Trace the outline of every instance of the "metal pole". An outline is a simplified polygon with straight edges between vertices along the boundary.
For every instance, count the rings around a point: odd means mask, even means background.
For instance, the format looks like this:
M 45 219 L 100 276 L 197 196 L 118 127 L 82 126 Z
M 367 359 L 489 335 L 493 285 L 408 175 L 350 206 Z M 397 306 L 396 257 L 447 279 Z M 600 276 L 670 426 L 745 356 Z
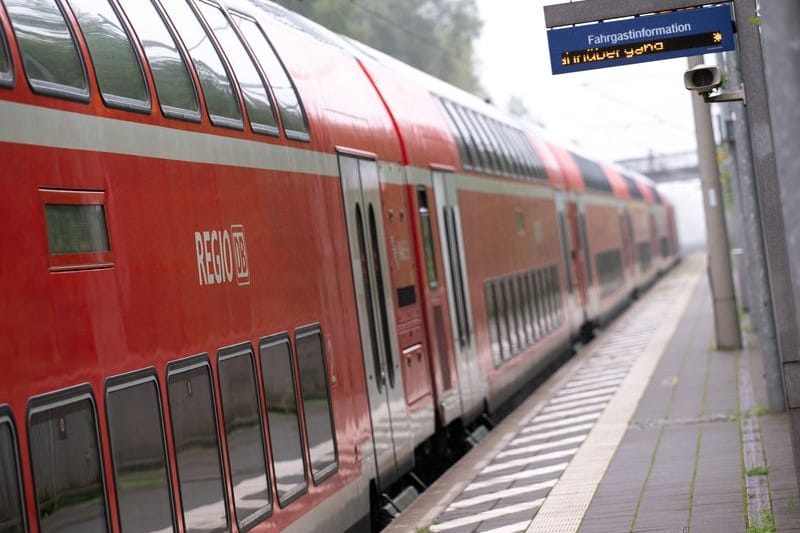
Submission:
M 721 350 L 733 350 L 741 348 L 740 334 L 730 262 L 730 253 L 725 222 L 724 207 L 717 164 L 712 122 L 710 108 L 698 93 L 693 92 L 692 97 L 701 181 L 704 194 L 704 207 L 707 231 L 707 243 L 709 262 L 708 271 L 713 300 L 716 340 L 717 348 Z M 689 68 L 702 64 L 702 57 L 688 57 Z
M 750 311 L 751 317 L 758 331 L 767 391 L 768 407 L 773 411 L 785 411 L 785 404 L 780 357 L 778 350 L 767 269 L 761 225 L 761 218 L 758 204 L 747 122 L 743 104 L 738 101 L 726 104 L 732 110 L 737 166 L 737 180 L 741 194 L 742 212 L 745 227 L 752 292 Z M 727 53 L 727 85 L 731 88 L 738 88 L 741 80 L 736 52 Z

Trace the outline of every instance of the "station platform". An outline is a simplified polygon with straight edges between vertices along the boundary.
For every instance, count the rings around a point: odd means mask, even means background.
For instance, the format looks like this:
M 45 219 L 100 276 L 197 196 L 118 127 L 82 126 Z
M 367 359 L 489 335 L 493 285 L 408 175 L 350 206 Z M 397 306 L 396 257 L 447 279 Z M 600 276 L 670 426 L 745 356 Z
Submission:
M 426 532 L 556 533 L 677 532 L 800 532 L 800 506 L 786 413 L 767 413 L 761 357 L 755 337 L 745 329 L 746 349 L 725 353 L 714 349 L 712 300 L 707 280 L 705 255 L 690 255 L 558 371 L 481 442 L 426 491 L 384 531 L 389 533 Z

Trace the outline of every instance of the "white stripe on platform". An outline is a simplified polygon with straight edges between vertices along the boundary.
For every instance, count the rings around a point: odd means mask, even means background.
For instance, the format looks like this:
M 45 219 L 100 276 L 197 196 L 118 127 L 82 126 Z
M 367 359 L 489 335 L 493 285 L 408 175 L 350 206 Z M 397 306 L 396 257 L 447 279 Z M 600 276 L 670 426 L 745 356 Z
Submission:
M 705 261 L 694 258 L 686 259 L 676 275 L 669 276 L 670 283 L 662 283 L 656 290 L 667 296 L 661 301 L 651 303 L 651 308 L 655 306 L 657 312 L 644 316 L 652 325 L 652 331 L 641 354 L 631 367 L 627 376 L 586 440 L 568 466 L 527 529 L 525 533 L 576 533 L 580 526 L 599 485 L 627 430 L 629 422 L 672 336 L 676 330 L 694 289 L 704 270 Z M 644 319 L 641 313 L 639 319 Z
M 602 379 L 608 379 L 619 376 L 621 374 L 626 374 L 630 366 L 628 366 L 601 372 L 587 372 L 581 371 L 575 374 L 572 381 L 583 381 L 593 379 L 599 380 Z
M 566 402 L 548 406 L 542 409 L 541 413 L 548 413 L 572 409 L 576 407 L 592 405 L 608 402 L 613 396 L 613 394 L 607 394 L 596 398 L 573 400 L 575 401 Z
M 488 511 L 437 524 L 430 526 L 430 529 L 435 532 L 448 530 L 480 522 L 505 515 L 535 509 L 541 506 L 545 499 L 543 498 L 532 501 L 500 508 L 496 508 Z
M 570 417 L 550 422 L 531 424 L 520 431 L 520 433 L 526 434 L 536 432 L 542 430 L 546 430 L 558 428 L 595 420 L 602 414 L 598 411 L 598 412 L 586 415 Z
M 556 464 L 518 472 L 510 474 L 494 477 L 486 480 L 473 482 L 464 489 L 465 492 L 482 489 L 496 485 L 507 483 L 549 474 L 560 473 L 568 466 L 568 461 Z
M 587 423 L 560 429 L 538 433 L 528 436 L 517 437 L 510 442 L 509 445 L 514 446 L 561 436 L 568 435 L 574 433 L 585 432 L 591 429 L 593 425 L 592 423 Z
M 627 372 L 620 372 L 620 374 L 612 379 L 607 379 L 597 380 L 590 382 L 583 383 L 579 382 L 576 384 L 569 383 L 560 390 L 561 393 L 570 392 L 568 393 L 577 392 L 581 392 L 603 388 L 608 386 L 617 385 L 621 382 Z
M 504 526 L 487 530 L 478 529 L 478 532 L 483 533 L 517 533 L 524 532 L 528 525 L 530 524 L 531 520 L 527 520 L 518 522 Z
M 460 509 L 493 501 L 517 496 L 552 488 L 557 483 L 557 478 L 553 478 L 545 481 L 536 483 L 483 494 L 462 500 L 457 500 L 451 503 L 446 510 Z
M 564 411 L 554 412 L 556 413 L 541 414 L 537 415 L 531 422 L 534 423 L 549 421 L 564 417 L 569 417 L 593 412 L 602 410 L 603 406 L 588 406 Z
M 577 393 L 571 393 L 562 395 L 560 394 L 550 400 L 549 404 L 551 405 L 581 399 L 586 399 L 615 392 L 617 390 L 617 386 L 612 386 L 601 389 Z
M 506 461 L 499 463 L 493 463 L 482 469 L 481 474 L 486 474 L 511 468 L 526 466 L 534 464 L 567 457 L 571 457 L 578 449 L 577 447 L 566 450 L 561 450 L 544 454 L 537 455 L 529 458 Z
M 555 441 L 507 449 L 496 456 L 498 458 L 510 457 L 525 454 L 531 454 L 546 450 L 574 444 L 579 444 L 585 440 L 587 435 L 584 434 Z

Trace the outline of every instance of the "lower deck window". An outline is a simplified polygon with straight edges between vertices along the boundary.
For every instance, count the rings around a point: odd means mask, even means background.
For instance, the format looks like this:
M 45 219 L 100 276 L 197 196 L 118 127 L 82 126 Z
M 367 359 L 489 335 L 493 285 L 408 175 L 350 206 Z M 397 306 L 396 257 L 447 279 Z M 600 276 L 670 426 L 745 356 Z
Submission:
M 108 531 L 107 512 L 94 403 L 89 390 L 82 390 L 74 394 L 51 396 L 32 400 L 29 418 L 29 433 L 35 497 L 40 529 L 43 533 L 69 531 L 79 531 L 87 533 L 104 533 Z
M 18 452 L 14 427 L 10 416 L 5 409 L 0 409 L 0 532 L 7 533 L 21 532 L 26 531 L 23 515 L 21 482 L 18 458 Z
M 305 492 L 307 487 L 305 462 L 303 451 L 294 374 L 294 367 L 289 339 L 285 334 L 262 340 L 260 347 L 261 364 L 267 413 L 272 456 L 275 472 L 278 500 L 281 506 L 285 506 Z
M 327 369 L 321 331 L 317 326 L 298 331 L 296 338 L 297 355 L 301 392 L 313 481 L 318 484 L 336 471 L 338 464 L 334 435 Z
M 172 499 L 167 465 L 159 389 L 154 375 L 150 374 L 110 380 L 106 394 L 106 405 L 120 527 L 122 532 L 154 532 L 165 533 L 175 531 L 171 503 Z M 141 512 L 144 507 L 148 512 Z
M 168 391 L 172 429 L 186 533 L 214 533 L 228 531 L 227 507 L 224 494 L 214 396 L 209 366 L 205 356 L 171 364 L 168 370 Z

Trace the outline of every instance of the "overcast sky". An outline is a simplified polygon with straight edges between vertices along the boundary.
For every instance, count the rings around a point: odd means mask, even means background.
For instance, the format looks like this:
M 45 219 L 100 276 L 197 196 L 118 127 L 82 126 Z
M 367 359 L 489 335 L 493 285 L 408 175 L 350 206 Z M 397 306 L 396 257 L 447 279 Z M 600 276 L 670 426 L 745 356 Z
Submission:
M 649 151 L 659 154 L 695 150 L 695 141 L 691 105 L 688 91 L 684 89 L 682 79 L 686 66 L 686 58 L 659 61 L 555 76 L 551 74 L 542 5 L 559 2 L 552 0 L 477 0 L 484 23 L 482 35 L 477 44 L 478 69 L 482 84 L 496 105 L 505 109 L 511 96 L 520 96 L 533 116 L 558 139 L 570 141 L 588 154 L 606 160 L 648 156 Z

